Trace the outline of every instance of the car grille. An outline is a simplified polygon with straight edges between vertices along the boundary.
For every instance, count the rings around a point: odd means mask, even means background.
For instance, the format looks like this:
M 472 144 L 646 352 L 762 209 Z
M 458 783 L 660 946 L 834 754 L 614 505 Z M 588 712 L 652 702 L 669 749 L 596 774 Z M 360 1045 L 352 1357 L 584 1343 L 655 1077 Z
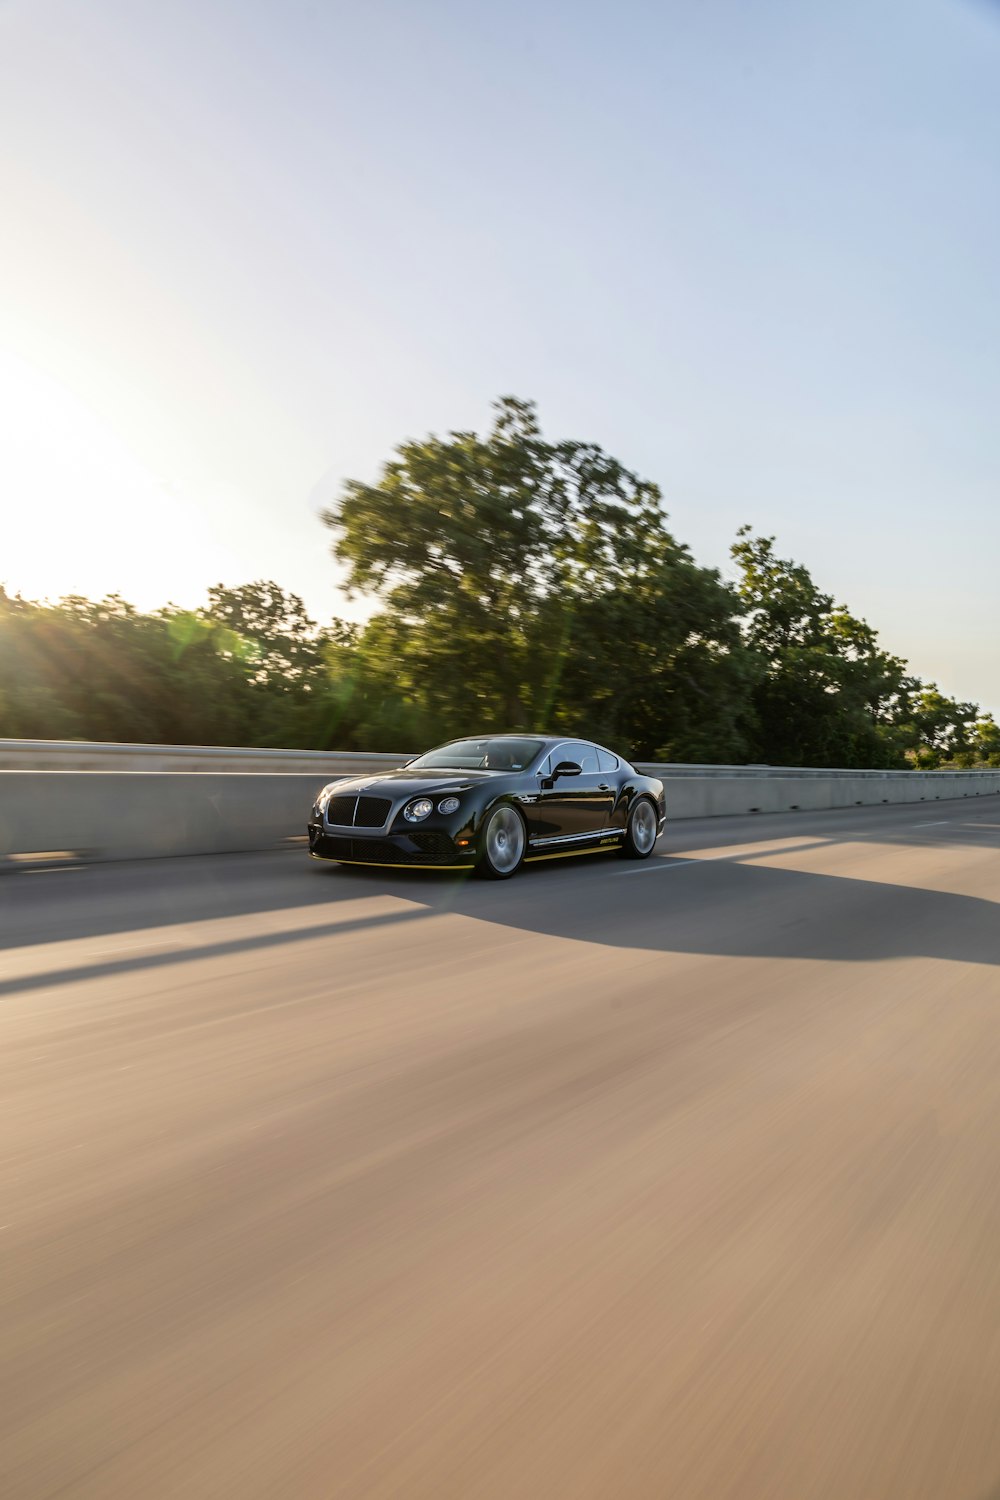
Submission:
M 422 859 L 429 863 L 436 862 L 453 863 L 462 856 L 469 857 L 469 851 L 457 851 L 453 841 L 447 834 L 438 832 L 427 832 L 423 833 L 414 833 L 409 836 L 412 842 L 417 845 Z
M 358 800 L 354 821 L 354 827 L 373 828 L 382 827 L 387 820 L 391 805 L 391 800 L 382 798 L 361 796 Z
M 339 795 L 331 798 L 327 805 L 326 816 L 328 823 L 339 826 L 350 826 L 366 828 L 381 828 L 387 820 L 391 806 L 391 800 L 385 798 L 351 795 Z
M 328 858 L 391 865 L 436 865 L 447 866 L 463 863 L 463 851 L 459 851 L 447 835 L 429 833 L 401 840 L 372 838 L 354 839 L 345 836 L 327 835 L 317 841 L 316 850 Z M 465 859 L 471 860 L 471 854 L 466 854 Z

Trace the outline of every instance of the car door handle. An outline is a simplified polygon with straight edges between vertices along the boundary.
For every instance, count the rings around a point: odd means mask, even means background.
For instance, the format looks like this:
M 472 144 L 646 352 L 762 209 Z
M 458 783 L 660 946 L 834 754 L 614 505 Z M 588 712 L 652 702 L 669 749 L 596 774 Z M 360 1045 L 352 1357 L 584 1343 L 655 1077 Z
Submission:
M 613 789 L 609 784 L 605 783 L 598 783 L 598 789 L 604 791 L 608 791 Z

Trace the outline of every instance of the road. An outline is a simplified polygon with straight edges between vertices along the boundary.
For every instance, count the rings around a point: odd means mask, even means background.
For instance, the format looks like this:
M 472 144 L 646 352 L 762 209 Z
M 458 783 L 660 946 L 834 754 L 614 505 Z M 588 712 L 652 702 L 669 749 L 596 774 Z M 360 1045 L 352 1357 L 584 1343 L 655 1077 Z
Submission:
M 289 852 L 29 871 L 0 876 L 0 1494 L 7 1500 L 375 1500 L 609 1500 L 982 1500 L 1000 1493 L 1000 797 L 915 806 L 676 824 L 645 866 L 606 856 L 534 866 L 506 885 L 323 867 Z

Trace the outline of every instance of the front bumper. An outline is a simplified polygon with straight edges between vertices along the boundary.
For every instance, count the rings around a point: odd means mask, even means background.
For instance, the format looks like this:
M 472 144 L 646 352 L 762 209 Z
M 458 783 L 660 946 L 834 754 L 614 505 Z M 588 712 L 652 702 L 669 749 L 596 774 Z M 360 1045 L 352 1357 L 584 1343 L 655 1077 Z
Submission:
M 461 849 L 447 832 L 436 830 L 416 831 L 412 833 L 362 836 L 356 831 L 351 835 L 327 832 L 320 825 L 309 823 L 308 828 L 310 854 L 315 858 L 353 864 L 440 869 L 468 869 L 475 863 L 476 853 L 472 846 Z

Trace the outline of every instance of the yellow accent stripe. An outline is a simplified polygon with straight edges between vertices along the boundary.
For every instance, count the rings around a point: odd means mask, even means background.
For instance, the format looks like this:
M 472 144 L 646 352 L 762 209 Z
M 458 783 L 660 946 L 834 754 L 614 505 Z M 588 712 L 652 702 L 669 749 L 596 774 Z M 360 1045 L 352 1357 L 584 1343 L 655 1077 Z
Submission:
M 475 861 L 469 861 L 459 864 L 422 864 L 349 859 L 341 859 L 334 856 L 323 856 L 310 851 L 309 857 L 320 861 L 371 867 L 403 869 L 458 870 L 472 869 Z M 587 854 L 608 853 L 620 849 L 620 843 L 539 855 L 529 855 L 525 857 L 524 863 L 572 857 L 580 857 Z
M 546 860 L 571 857 L 577 857 L 587 854 L 591 854 L 613 852 L 619 848 L 621 844 L 610 844 L 594 848 L 576 849 L 563 852 L 530 856 L 526 856 L 525 862 L 536 862 L 542 860 Z
M 452 865 L 432 864 L 422 864 L 395 862 L 384 862 L 367 860 L 343 859 L 332 856 L 323 856 L 310 852 L 310 857 L 323 862 L 332 862 L 362 866 L 401 869 L 424 869 L 461 870 L 474 868 L 472 861 Z

